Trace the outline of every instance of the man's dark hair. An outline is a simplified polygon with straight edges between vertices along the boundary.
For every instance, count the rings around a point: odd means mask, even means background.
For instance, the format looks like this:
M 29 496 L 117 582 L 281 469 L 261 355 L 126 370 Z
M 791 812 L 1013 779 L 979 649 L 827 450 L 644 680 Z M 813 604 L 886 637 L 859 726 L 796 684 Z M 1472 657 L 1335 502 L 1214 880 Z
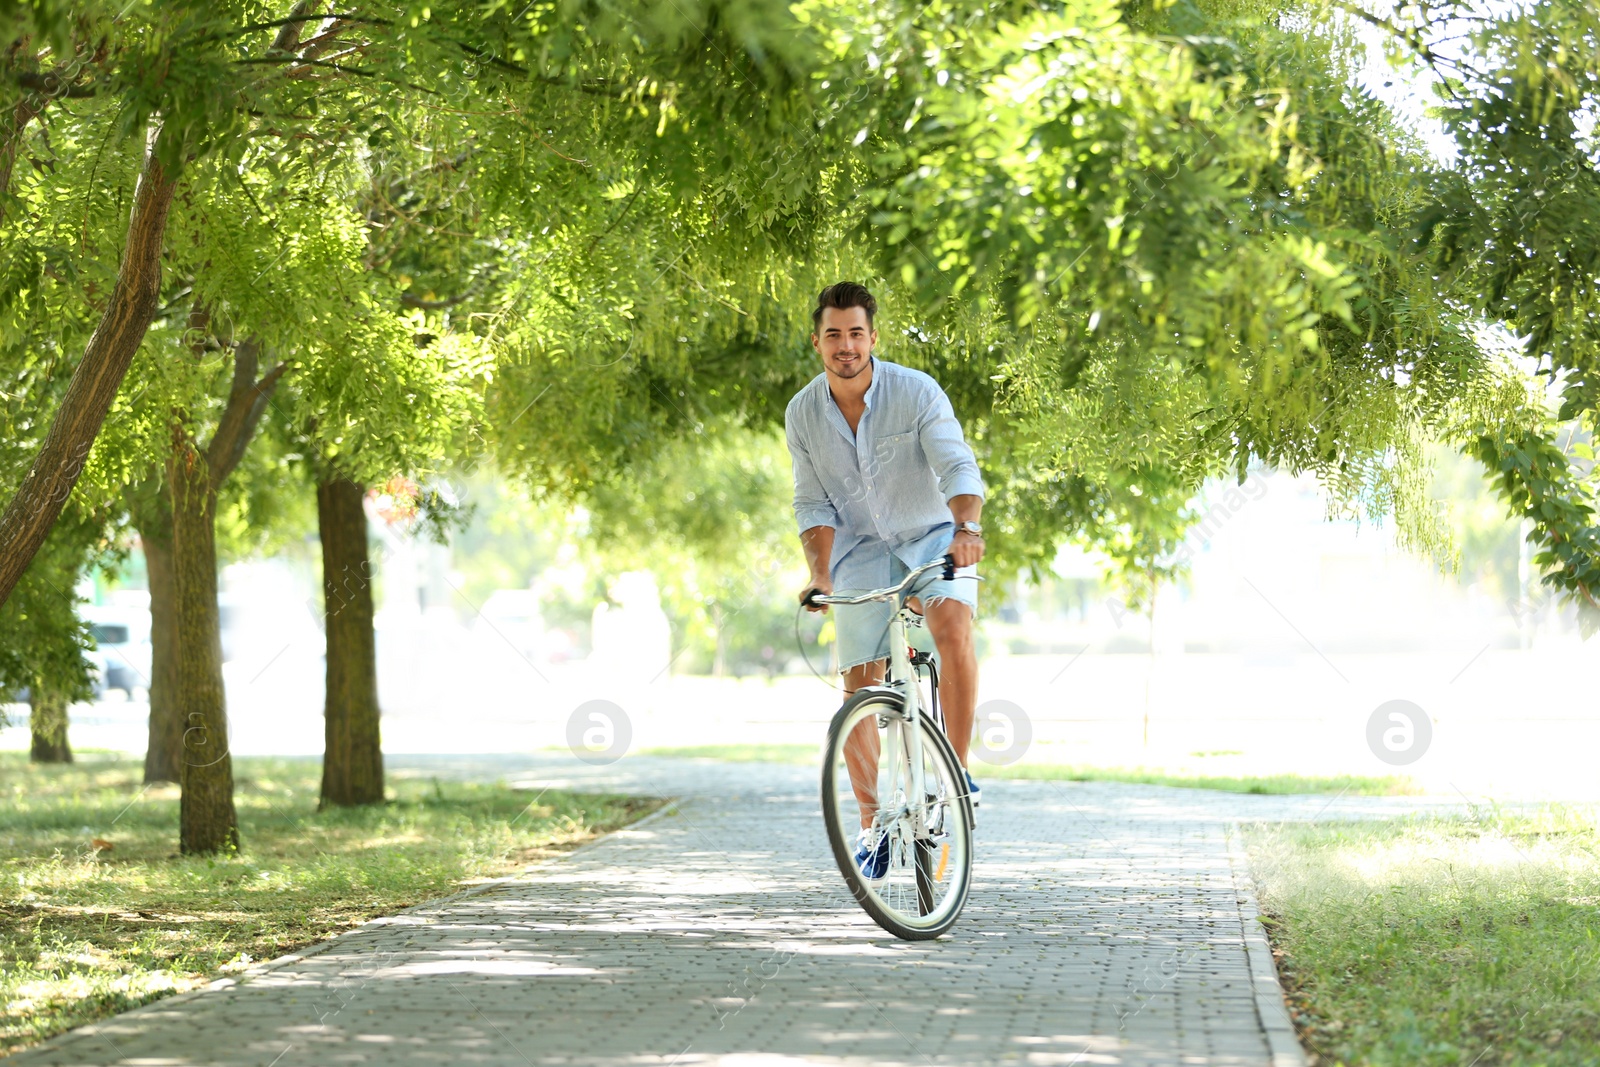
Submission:
M 827 308 L 844 309 L 855 307 L 864 308 L 869 321 L 869 327 L 873 324 L 877 307 L 877 301 L 865 286 L 852 282 L 838 282 L 823 289 L 817 299 L 817 305 L 813 312 L 813 322 L 814 330 L 819 328 L 823 311 Z

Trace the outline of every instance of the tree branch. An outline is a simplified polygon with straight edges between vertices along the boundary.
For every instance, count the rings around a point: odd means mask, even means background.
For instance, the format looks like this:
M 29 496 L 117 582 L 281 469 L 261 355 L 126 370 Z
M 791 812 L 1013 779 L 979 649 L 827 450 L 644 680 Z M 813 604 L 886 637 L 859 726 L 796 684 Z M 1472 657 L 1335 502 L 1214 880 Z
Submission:
M 11 180 L 16 154 L 22 140 L 23 133 L 29 123 L 42 112 L 45 105 L 42 101 L 37 104 L 25 95 L 17 104 L 13 112 L 11 125 L 0 147 L 0 219 L 3 219 L 6 205 L 9 198 Z
M 295 50 L 305 23 L 310 20 L 306 15 L 316 0 L 297 0 L 288 18 L 284 19 L 270 47 L 272 51 L 287 52 Z M 326 18 L 326 15 L 318 15 L 318 19 Z
M 287 369 L 287 363 L 280 362 L 265 375 L 257 379 L 261 344 L 259 338 L 251 337 L 236 346 L 234 354 L 234 372 L 229 397 L 215 432 L 205 451 L 213 490 L 219 488 L 241 459 L 273 390 Z
M 622 99 L 626 95 L 625 91 L 606 89 L 603 81 L 575 82 L 549 75 L 535 75 L 531 69 L 504 59 L 485 50 L 452 38 L 446 38 L 465 53 L 503 71 L 531 77 L 546 84 L 573 89 L 591 95 L 602 96 L 613 99 Z
M 641 180 L 635 189 L 614 219 L 607 226 L 604 231 L 593 238 L 585 251 L 585 259 L 600 242 L 612 232 L 627 214 L 644 189 L 645 183 Z
M 351 22 L 358 22 L 376 25 L 393 25 L 390 20 L 380 18 L 364 16 L 354 13 L 324 13 L 293 15 L 283 18 L 250 24 L 233 31 L 235 35 L 242 35 L 266 29 L 272 29 L 297 24 L 333 19 Z
M 381 77 L 377 72 L 344 66 L 336 63 L 292 55 L 278 56 L 247 57 L 234 60 L 236 64 L 245 65 L 310 66 L 329 68 L 338 72 L 371 78 Z
M 233 60 L 238 65 L 265 65 L 299 67 L 322 67 L 342 73 L 380 80 L 432 96 L 444 95 L 437 90 L 412 82 L 397 80 L 375 71 L 349 67 L 335 63 L 307 58 L 291 54 L 282 56 L 249 57 Z M 290 69 L 285 77 L 299 77 L 298 70 Z
M 0 516 L 0 604 L 8 598 L 47 536 L 78 480 L 114 397 L 148 329 L 159 300 L 163 240 L 178 175 L 161 164 L 166 129 L 157 135 L 152 125 L 143 166 L 135 191 L 121 262 L 109 302 L 86 348 L 51 422 L 50 429 L 23 482 Z
M 402 293 L 400 299 L 401 305 L 408 308 L 427 310 L 444 310 L 458 305 L 469 299 L 472 294 L 470 289 L 453 297 L 440 300 L 430 300 L 415 296 L 409 293 Z
M 21 72 L 16 75 L 17 84 L 22 88 L 53 98 L 70 98 L 77 99 L 90 98 L 96 95 L 96 88 L 91 84 L 82 84 L 66 81 L 54 72 Z
M 587 82 L 576 82 L 549 75 L 539 75 L 536 80 L 548 85 L 570 89 L 590 95 L 600 96 L 617 100 L 625 99 L 630 91 L 624 89 L 607 89 L 604 80 L 594 80 Z
M 500 69 L 525 76 L 531 73 L 530 69 L 499 57 L 487 51 L 460 41 L 451 41 L 465 53 Z
M 288 362 L 279 362 L 256 384 L 255 397 L 252 403 L 229 466 L 230 471 L 242 458 L 245 447 L 253 438 L 260 420 L 278 383 L 288 371 Z
M 1423 38 L 1421 28 L 1408 29 L 1397 24 L 1392 19 L 1370 13 L 1350 0 L 1326 0 L 1329 5 L 1386 32 L 1403 43 L 1436 74 L 1452 100 L 1458 97 L 1450 85 L 1448 76 L 1440 69 L 1446 64 L 1458 70 L 1467 70 L 1478 73 L 1465 65 L 1442 56 L 1435 52 Z
M 347 22 L 340 20 L 335 20 L 324 32 L 313 38 L 300 44 L 299 53 L 304 59 L 314 59 L 320 57 L 322 53 L 337 43 L 340 36 L 348 26 Z

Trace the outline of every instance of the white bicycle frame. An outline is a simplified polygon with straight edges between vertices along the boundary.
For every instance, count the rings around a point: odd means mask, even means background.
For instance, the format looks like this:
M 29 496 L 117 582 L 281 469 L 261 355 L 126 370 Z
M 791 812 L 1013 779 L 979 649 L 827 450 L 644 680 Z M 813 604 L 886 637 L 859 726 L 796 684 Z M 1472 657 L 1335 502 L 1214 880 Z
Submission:
M 920 800 L 913 804 L 911 798 L 926 798 L 920 714 L 920 691 L 912 666 L 906 634 L 906 624 L 921 626 L 923 620 L 908 608 L 900 596 L 925 572 L 947 566 L 947 560 L 940 559 L 913 570 L 897 585 L 855 596 L 817 596 L 813 602 L 834 605 L 856 605 L 881 600 L 891 600 L 895 609 L 891 616 L 889 630 L 889 657 L 884 685 L 864 687 L 866 691 L 877 689 L 895 693 L 901 697 L 900 716 L 907 725 L 905 763 L 898 763 L 899 754 L 895 750 L 895 735 L 891 732 L 886 760 L 889 767 L 903 767 L 908 773 L 906 799 L 897 809 L 913 811 L 912 838 L 922 840 L 930 833 L 926 824 L 926 804 Z M 878 799 L 878 813 L 885 811 L 884 797 Z M 886 783 L 892 787 L 894 776 Z
M 913 813 L 912 840 L 922 840 L 927 836 L 925 795 L 920 708 L 920 688 L 912 671 L 905 626 L 914 616 L 908 607 L 900 604 L 891 617 L 889 633 L 891 645 L 889 662 L 885 677 L 886 687 L 898 690 L 902 695 L 902 717 L 906 723 L 904 735 L 907 750 L 905 767 L 910 771 L 904 807 Z M 889 766 L 895 766 L 894 737 L 892 733 L 890 739 Z

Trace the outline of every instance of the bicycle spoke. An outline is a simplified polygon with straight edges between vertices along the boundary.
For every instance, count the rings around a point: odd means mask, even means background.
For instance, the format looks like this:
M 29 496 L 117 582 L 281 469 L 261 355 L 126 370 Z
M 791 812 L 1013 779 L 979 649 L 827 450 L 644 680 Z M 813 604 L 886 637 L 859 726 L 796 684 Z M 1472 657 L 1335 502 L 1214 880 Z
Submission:
M 964 798 L 964 781 L 946 742 L 924 715 L 915 728 L 903 719 L 893 696 L 846 706 L 835 721 L 825 773 L 824 810 L 841 867 L 863 907 L 883 926 L 902 937 L 932 936 L 950 925 L 965 901 L 971 865 L 970 814 Z M 870 855 L 865 873 L 855 864 L 860 828 L 866 827 Z

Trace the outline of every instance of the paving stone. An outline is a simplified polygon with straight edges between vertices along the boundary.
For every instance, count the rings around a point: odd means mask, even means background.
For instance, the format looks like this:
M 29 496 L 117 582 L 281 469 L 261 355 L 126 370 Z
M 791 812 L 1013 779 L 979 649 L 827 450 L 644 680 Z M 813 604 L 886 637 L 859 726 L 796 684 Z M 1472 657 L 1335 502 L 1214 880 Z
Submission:
M 1406 798 L 1255 797 L 1104 783 L 986 781 L 972 896 L 953 934 L 936 942 L 905 943 L 885 935 L 850 901 L 824 839 L 812 770 L 641 758 L 598 769 L 560 759 L 455 760 L 446 772 L 680 797 L 678 808 L 510 882 L 387 917 L 224 987 L 163 1001 L 61 1037 L 9 1061 L 19 1067 L 183 1064 L 248 1067 L 555 1065 L 566 1067 L 798 1067 L 802 1065 L 936 1065 L 1293 1067 L 1300 1059 L 1274 986 L 1255 979 L 1247 935 L 1255 913 L 1234 838 L 1237 821 L 1400 814 L 1420 807 Z

